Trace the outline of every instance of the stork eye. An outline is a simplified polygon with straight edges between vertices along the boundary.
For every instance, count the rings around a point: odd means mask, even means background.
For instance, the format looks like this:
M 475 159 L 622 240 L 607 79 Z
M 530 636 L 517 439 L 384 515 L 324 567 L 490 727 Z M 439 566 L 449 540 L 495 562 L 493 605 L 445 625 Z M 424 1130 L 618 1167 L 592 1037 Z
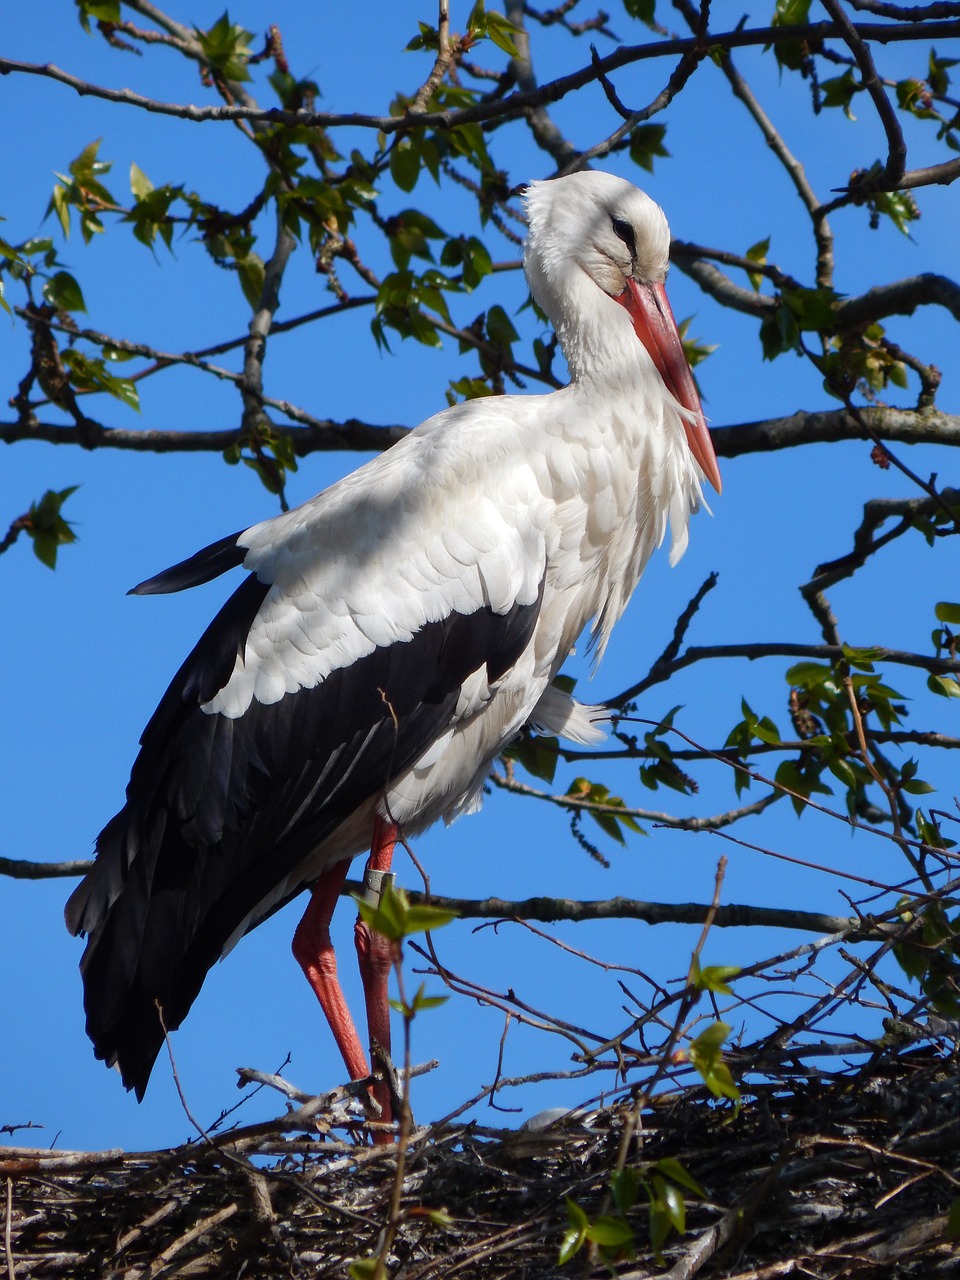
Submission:
M 634 228 L 629 222 L 621 218 L 612 218 L 612 227 L 614 232 L 622 241 L 628 249 L 632 259 L 636 259 L 636 248 Z

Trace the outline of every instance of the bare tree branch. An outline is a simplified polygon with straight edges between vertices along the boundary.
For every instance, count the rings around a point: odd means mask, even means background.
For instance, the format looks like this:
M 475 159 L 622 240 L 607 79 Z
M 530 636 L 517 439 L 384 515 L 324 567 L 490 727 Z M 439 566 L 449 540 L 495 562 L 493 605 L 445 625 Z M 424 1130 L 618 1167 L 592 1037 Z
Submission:
M 83 96 L 90 96 L 191 122 L 244 121 L 268 124 L 320 126 L 326 128 L 355 127 L 395 134 L 419 128 L 453 129 L 463 124 L 513 118 L 533 107 L 551 104 L 598 78 L 600 70 L 607 74 L 623 66 L 654 58 L 680 56 L 696 46 L 696 40 L 677 39 L 636 46 L 627 46 L 600 60 L 596 68 L 592 65 L 551 82 L 534 91 L 513 93 L 501 101 L 486 102 L 468 108 L 401 116 L 290 110 L 234 105 L 199 107 L 189 104 L 163 102 L 126 90 L 112 90 L 90 83 L 51 64 L 35 64 L 0 57 L 0 75 L 18 73 L 53 79 Z M 817 44 L 841 34 L 832 22 L 735 30 L 710 35 L 711 46 L 732 49 L 801 41 Z M 861 24 L 854 27 L 860 39 L 884 44 L 915 41 L 948 40 L 960 35 L 960 21 L 950 20 L 938 22 L 916 22 L 895 26 L 891 24 Z

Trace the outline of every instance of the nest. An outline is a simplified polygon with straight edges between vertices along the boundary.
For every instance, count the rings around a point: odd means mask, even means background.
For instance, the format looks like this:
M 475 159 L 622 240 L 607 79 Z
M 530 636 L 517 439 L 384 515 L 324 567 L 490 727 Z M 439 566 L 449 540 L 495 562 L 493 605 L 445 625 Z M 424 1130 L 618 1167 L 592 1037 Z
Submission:
M 380 1256 L 387 1275 L 410 1280 L 512 1280 L 593 1274 L 636 1280 L 655 1275 L 761 1280 L 778 1276 L 944 1278 L 958 1274 L 960 1221 L 960 1139 L 957 1050 L 927 1046 L 897 1052 L 842 1076 L 794 1078 L 751 1088 L 739 1110 L 696 1089 L 652 1100 L 627 1146 L 640 1194 L 624 1216 L 611 1204 L 610 1181 L 631 1112 L 629 1099 L 607 1109 L 567 1117 L 539 1130 L 499 1131 L 472 1126 L 414 1129 L 402 1148 L 365 1146 L 363 1125 L 317 1099 L 276 1120 L 171 1150 L 147 1153 L 68 1153 L 9 1147 L 0 1149 L 1 1276 L 169 1280 L 175 1277 L 347 1277 L 351 1263 Z M 667 1157 L 679 1162 L 704 1194 L 685 1191 L 685 1230 L 671 1232 L 658 1261 L 650 1242 L 649 1188 L 655 1163 Z M 601 1255 L 597 1241 L 561 1268 L 558 1249 L 571 1221 L 568 1198 L 589 1221 L 616 1219 L 634 1239 Z

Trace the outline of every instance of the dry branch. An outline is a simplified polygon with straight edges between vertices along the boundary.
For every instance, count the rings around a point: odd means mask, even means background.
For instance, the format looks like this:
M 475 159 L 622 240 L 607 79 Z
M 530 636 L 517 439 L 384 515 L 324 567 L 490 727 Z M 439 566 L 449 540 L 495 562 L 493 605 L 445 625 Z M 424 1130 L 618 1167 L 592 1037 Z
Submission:
M 957 1249 L 946 1234 L 958 1178 L 957 1053 L 929 1045 L 887 1054 L 866 1073 L 848 1069 L 838 1077 L 786 1078 L 749 1087 L 740 1113 L 713 1105 L 700 1090 L 658 1097 L 644 1110 L 643 1140 L 632 1145 L 628 1163 L 641 1177 L 661 1157 L 678 1160 L 707 1193 L 704 1200 L 686 1195 L 687 1231 L 666 1244 L 664 1262 L 673 1277 L 770 1277 L 792 1274 L 863 1280 L 936 1280 L 956 1274 Z M 343 1277 L 351 1260 L 376 1253 L 393 1177 L 393 1151 L 346 1147 L 307 1132 L 292 1136 L 283 1124 L 251 1144 L 239 1131 L 225 1149 L 192 1145 L 169 1151 L 81 1157 L 17 1148 L 0 1149 L 0 1176 L 9 1186 L 5 1271 L 17 1277 L 136 1280 L 162 1276 Z M 628 1107 L 617 1105 L 569 1118 L 539 1132 L 488 1131 L 471 1125 L 414 1132 L 388 1271 L 409 1280 L 555 1280 L 560 1239 L 566 1226 L 565 1195 L 593 1218 L 603 1203 Z M 645 1196 L 627 1216 L 636 1238 L 637 1257 L 612 1269 L 623 1280 L 662 1276 L 649 1247 Z M 242 1166 L 260 1151 L 262 1168 L 252 1178 Z

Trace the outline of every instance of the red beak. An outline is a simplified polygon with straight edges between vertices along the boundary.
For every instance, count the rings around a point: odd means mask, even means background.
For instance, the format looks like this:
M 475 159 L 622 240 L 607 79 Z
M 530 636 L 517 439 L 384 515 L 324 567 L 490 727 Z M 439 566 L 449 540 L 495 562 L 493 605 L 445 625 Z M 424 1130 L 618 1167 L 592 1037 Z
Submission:
M 640 284 L 629 278 L 624 292 L 616 299 L 630 314 L 637 336 L 651 357 L 666 387 L 681 406 L 695 416 L 693 421 L 683 420 L 689 448 L 704 474 L 719 495 L 723 489 L 718 463 L 691 370 L 684 353 L 678 330 L 663 284 Z

